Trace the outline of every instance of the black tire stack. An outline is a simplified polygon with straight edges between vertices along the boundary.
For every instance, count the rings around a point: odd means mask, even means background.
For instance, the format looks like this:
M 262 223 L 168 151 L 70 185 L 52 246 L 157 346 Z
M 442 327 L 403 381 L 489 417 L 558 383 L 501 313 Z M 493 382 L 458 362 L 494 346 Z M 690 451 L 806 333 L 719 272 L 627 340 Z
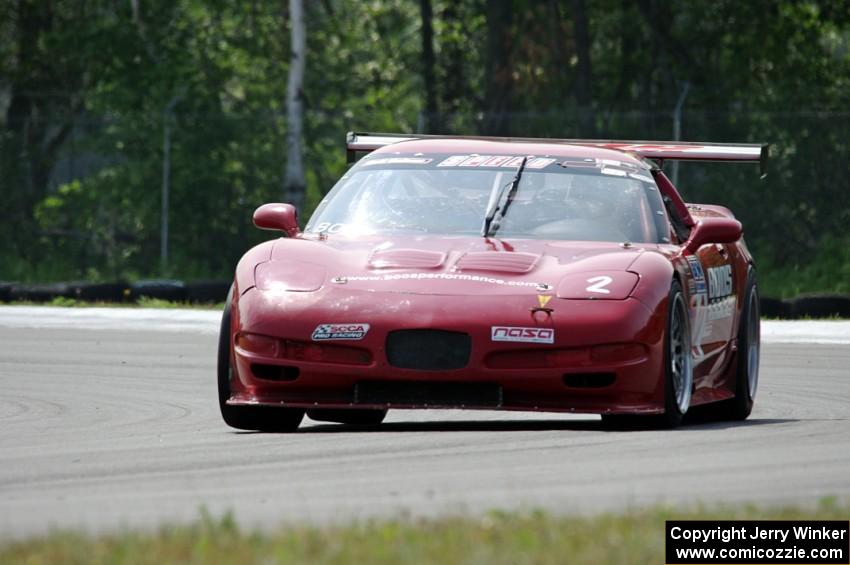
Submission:
M 210 279 L 187 281 L 168 279 L 146 279 L 131 283 L 121 280 L 109 282 L 90 283 L 81 281 L 44 284 L 22 284 L 0 281 L 0 303 L 23 301 L 41 303 L 49 302 L 57 298 L 67 298 L 87 302 L 106 302 L 111 303 L 134 302 L 143 297 L 178 302 L 186 302 L 194 304 L 219 304 L 225 301 L 231 281 Z M 850 319 L 850 295 L 823 293 L 802 294 L 794 299 L 760 298 L 760 309 L 763 317 L 769 319 L 815 319 L 837 317 Z

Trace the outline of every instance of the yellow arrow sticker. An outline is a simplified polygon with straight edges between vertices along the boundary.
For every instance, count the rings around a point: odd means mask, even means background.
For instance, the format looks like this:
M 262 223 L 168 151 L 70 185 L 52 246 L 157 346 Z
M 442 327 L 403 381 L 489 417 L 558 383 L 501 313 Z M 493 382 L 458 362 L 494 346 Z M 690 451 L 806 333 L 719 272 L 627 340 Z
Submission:
M 550 295 L 538 295 L 538 299 L 540 307 L 540 308 L 544 308 L 551 299 L 553 297 Z

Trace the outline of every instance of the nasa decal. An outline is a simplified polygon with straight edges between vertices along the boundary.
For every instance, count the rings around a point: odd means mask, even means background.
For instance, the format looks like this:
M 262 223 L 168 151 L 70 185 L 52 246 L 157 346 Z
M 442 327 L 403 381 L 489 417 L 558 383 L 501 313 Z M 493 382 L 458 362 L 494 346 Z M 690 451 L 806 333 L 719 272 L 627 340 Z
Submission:
M 367 335 L 370 325 L 366 323 L 336 323 L 334 324 L 321 324 L 315 328 L 312 334 L 312 340 L 316 341 L 329 340 L 360 340 Z
M 518 327 L 496 326 L 491 326 L 491 341 L 498 342 L 544 343 L 545 344 L 550 344 L 554 343 L 554 329 L 550 328 Z

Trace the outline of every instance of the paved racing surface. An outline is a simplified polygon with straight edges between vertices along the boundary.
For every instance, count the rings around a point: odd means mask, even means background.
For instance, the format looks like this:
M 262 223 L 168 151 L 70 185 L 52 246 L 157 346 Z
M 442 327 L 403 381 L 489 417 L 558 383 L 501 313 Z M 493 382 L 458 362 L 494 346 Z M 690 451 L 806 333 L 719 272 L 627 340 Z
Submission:
M 283 522 L 320 522 L 377 516 L 420 515 L 541 507 L 560 513 L 618 510 L 652 503 L 737 502 L 814 504 L 821 496 L 850 494 L 850 322 L 766 323 L 758 403 L 748 422 L 696 424 L 671 431 L 607 432 L 595 416 L 459 411 L 391 411 L 386 424 L 368 431 L 306 420 L 298 434 L 286 435 L 235 432 L 221 422 L 215 400 L 216 313 L 126 310 L 0 307 L 0 538 L 39 534 L 53 527 L 111 530 L 126 526 L 149 527 L 197 519 L 203 505 L 216 516 L 232 509 L 242 526 L 272 527 Z

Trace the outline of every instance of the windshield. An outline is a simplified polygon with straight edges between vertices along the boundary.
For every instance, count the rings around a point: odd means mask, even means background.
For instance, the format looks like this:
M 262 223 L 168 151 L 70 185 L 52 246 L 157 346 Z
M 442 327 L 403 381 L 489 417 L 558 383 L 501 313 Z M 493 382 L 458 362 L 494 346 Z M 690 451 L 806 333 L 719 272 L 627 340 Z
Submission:
M 486 217 L 498 199 L 501 213 L 488 232 L 493 237 L 653 243 L 667 241 L 666 217 L 658 191 L 649 171 L 630 163 L 608 160 L 526 157 L 519 182 L 511 186 L 523 161 L 523 156 L 425 155 L 371 154 L 345 174 L 320 204 L 304 230 L 309 233 L 344 234 L 363 234 L 416 232 L 449 235 L 483 235 Z

